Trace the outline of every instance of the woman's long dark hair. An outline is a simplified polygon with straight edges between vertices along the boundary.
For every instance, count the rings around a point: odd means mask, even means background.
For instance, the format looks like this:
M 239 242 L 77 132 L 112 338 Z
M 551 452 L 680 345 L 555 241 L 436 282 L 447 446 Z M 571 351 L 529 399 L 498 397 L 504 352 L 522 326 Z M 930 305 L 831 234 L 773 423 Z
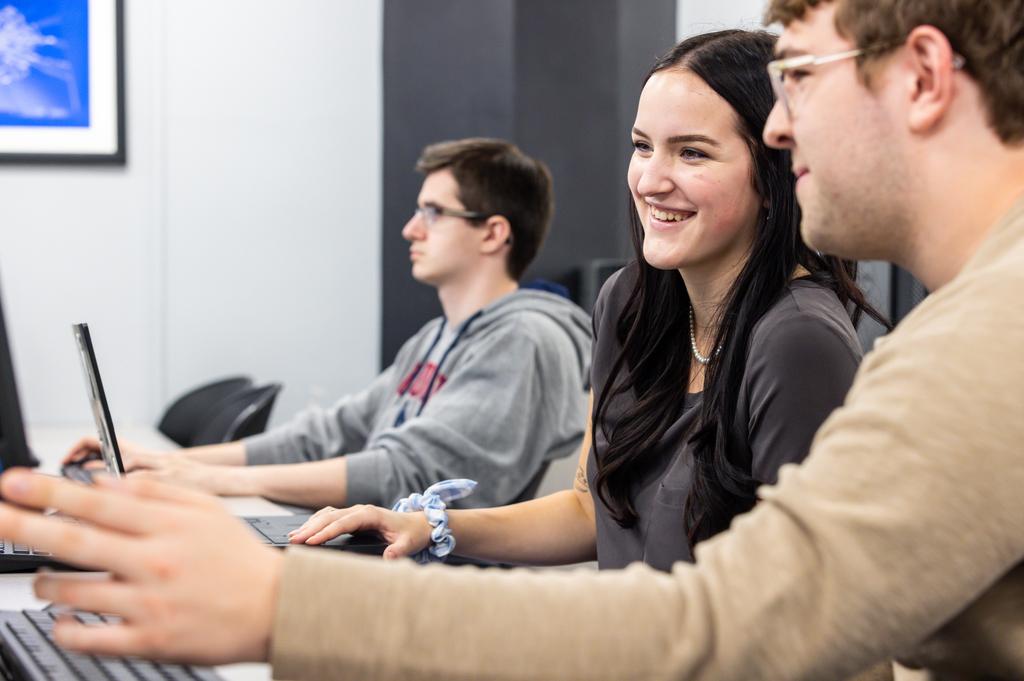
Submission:
M 856 263 L 820 255 L 806 246 L 799 233 L 799 212 L 788 152 L 767 147 L 760 136 L 775 100 L 765 66 L 772 57 L 775 38 L 771 33 L 730 30 L 695 36 L 680 43 L 657 62 L 645 78 L 667 69 L 687 70 L 698 76 L 730 105 L 737 115 L 739 132 L 746 141 L 753 161 L 753 186 L 764 205 L 759 214 L 751 254 L 728 293 L 719 314 L 714 346 L 723 349 L 706 367 L 702 404 L 694 429 L 686 434 L 694 450 L 693 482 L 683 517 L 690 546 L 727 528 L 732 518 L 754 506 L 756 482 L 738 454 L 732 431 L 751 332 L 756 323 L 782 295 L 799 265 L 808 270 L 810 279 L 834 291 L 856 324 L 863 311 L 888 326 L 887 321 L 868 304 L 856 284 Z M 636 255 L 636 281 L 615 328 L 622 348 L 599 395 L 593 425 L 594 443 L 599 425 L 608 442 L 607 450 L 596 454 L 595 490 L 620 526 L 631 527 L 639 518 L 629 490 L 651 461 L 649 455 L 682 412 L 690 373 L 689 316 L 690 301 L 684 283 L 676 270 L 657 270 L 643 259 L 644 230 L 635 209 L 630 212 L 632 239 Z M 632 391 L 632 396 L 620 419 L 609 425 L 606 412 L 613 397 Z

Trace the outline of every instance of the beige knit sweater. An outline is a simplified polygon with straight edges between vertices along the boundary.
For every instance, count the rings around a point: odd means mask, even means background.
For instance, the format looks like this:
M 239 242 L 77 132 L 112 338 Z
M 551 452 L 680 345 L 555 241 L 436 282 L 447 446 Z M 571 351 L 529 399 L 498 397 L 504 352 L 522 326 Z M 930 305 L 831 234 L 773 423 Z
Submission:
M 668 575 L 640 566 L 608 573 L 421 568 L 312 550 L 292 550 L 287 558 L 272 641 L 272 661 L 276 677 L 298 679 L 626 680 L 631 679 L 753 680 L 758 679 L 842 679 L 886 657 L 912 660 L 933 670 L 912 678 L 1024 678 L 1024 366 L 1024 204 L 1023 200 L 995 226 L 977 253 L 953 281 L 928 298 L 865 358 L 844 405 L 823 424 L 804 465 L 783 467 L 778 485 L 761 489 L 762 504 L 734 522 L 731 529 L 697 548 L 697 565 L 680 564 Z

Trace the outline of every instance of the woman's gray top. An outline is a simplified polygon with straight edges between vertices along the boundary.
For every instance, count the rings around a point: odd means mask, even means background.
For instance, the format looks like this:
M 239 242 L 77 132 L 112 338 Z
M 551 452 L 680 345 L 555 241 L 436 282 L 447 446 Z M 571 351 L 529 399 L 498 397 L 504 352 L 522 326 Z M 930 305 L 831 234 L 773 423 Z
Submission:
M 834 408 L 842 404 L 863 353 L 851 321 L 835 293 L 809 280 L 797 279 L 753 327 L 743 379 L 741 384 L 734 431 L 752 476 L 761 483 L 774 484 L 781 464 L 801 461 L 809 450 L 814 433 Z M 598 567 L 618 569 L 638 560 L 667 572 L 675 561 L 693 561 L 684 526 L 684 510 L 692 483 L 692 448 L 687 441 L 700 411 L 701 393 L 687 394 L 682 411 L 653 451 L 644 453 L 652 461 L 631 491 L 640 520 L 631 528 L 620 528 L 595 490 L 596 460 L 608 447 L 599 423 L 586 470 L 596 509 Z M 595 406 L 621 348 L 614 328 L 631 290 L 635 270 L 630 266 L 610 277 L 602 289 L 594 308 L 594 345 L 592 375 Z M 629 393 L 613 397 L 606 412 L 609 422 L 614 423 L 635 396 Z M 679 352 L 690 352 L 689 338 L 679 338 Z

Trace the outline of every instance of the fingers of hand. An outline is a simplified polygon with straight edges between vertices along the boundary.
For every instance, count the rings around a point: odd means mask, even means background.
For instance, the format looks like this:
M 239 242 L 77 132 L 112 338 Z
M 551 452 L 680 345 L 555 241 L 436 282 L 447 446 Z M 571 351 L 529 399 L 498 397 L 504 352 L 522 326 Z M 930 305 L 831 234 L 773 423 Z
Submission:
M 429 534 L 418 538 L 414 528 L 407 525 L 400 531 L 395 531 L 385 532 L 385 539 L 392 542 L 385 550 L 383 557 L 387 559 L 392 559 L 404 557 L 410 555 L 426 548 L 429 544 Z
M 96 452 L 100 449 L 98 440 L 94 437 L 89 436 L 82 438 L 74 444 L 66 455 L 62 463 L 68 463 L 81 460 L 90 454 Z
M 327 516 L 319 529 L 309 535 L 305 542 L 309 544 L 320 544 L 341 535 L 367 529 L 378 529 L 379 524 L 377 508 L 370 506 L 359 506 L 337 512 L 333 517 Z
M 332 506 L 327 506 L 322 508 L 314 513 L 311 517 L 314 518 L 320 517 L 326 514 L 329 514 L 339 510 Z
M 347 510 L 328 507 L 331 510 L 326 509 L 322 509 L 308 519 L 303 525 L 289 533 L 289 539 L 291 543 L 303 543 L 312 536 L 320 531 L 340 516 L 344 514 Z
M 0 497 L 22 506 L 40 509 L 53 508 L 69 516 L 87 521 L 92 524 L 134 534 L 143 533 L 150 529 L 152 524 L 147 513 L 149 508 L 124 495 L 112 494 L 94 487 L 80 485 L 61 479 L 19 470 L 11 470 L 0 477 Z M 111 478 L 100 481 L 101 476 L 97 476 L 98 486 L 115 489 L 120 482 Z M 39 542 L 32 538 L 32 545 L 41 546 Z
M 306 539 L 325 527 L 328 524 L 339 517 L 351 512 L 352 508 L 339 509 L 331 506 L 327 506 L 320 509 L 307 519 L 303 525 L 296 529 L 289 532 L 289 538 L 292 543 L 303 543 Z
M 310 536 L 304 542 L 311 545 L 317 545 L 331 540 L 347 532 L 344 528 L 346 524 L 344 519 L 334 521 Z
M 54 629 L 54 638 L 58 645 L 71 650 L 111 656 L 123 656 L 152 657 L 153 651 L 146 644 L 147 638 L 138 626 L 124 623 L 96 625 L 87 625 L 69 618 L 62 618 L 56 622 Z
M 100 486 L 113 488 L 131 495 L 137 498 L 208 509 L 222 509 L 221 504 L 216 498 L 208 494 L 173 485 L 157 482 L 158 475 L 141 471 L 126 479 L 120 481 L 109 479 L 103 481 Z
M 410 543 L 406 537 L 402 537 L 385 548 L 382 557 L 387 560 L 392 560 L 402 558 L 410 554 L 412 550 Z
M 116 581 L 110 577 L 98 578 L 91 575 L 61 574 L 50 574 L 36 578 L 33 590 L 38 598 L 82 610 L 112 614 L 131 619 L 139 618 L 140 614 L 137 590 L 123 582 Z
M 11 541 L 33 545 L 38 549 L 52 553 L 61 560 L 81 567 L 108 571 L 127 576 L 135 576 L 138 572 L 135 556 L 136 548 L 133 542 L 117 534 L 84 525 L 77 524 L 0 504 L 0 535 Z

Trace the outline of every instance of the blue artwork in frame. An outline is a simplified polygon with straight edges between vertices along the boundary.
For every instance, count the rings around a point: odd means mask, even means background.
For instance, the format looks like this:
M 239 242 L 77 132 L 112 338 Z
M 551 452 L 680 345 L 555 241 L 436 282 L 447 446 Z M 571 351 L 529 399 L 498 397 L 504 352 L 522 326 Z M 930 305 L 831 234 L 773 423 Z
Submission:
M 88 8 L 86 0 L 33 0 L 29 2 L 17 2 L 0 7 L 0 125 L 89 126 L 88 39 Z
M 102 162 L 125 163 L 124 124 L 122 0 L 0 0 L 0 162 Z

